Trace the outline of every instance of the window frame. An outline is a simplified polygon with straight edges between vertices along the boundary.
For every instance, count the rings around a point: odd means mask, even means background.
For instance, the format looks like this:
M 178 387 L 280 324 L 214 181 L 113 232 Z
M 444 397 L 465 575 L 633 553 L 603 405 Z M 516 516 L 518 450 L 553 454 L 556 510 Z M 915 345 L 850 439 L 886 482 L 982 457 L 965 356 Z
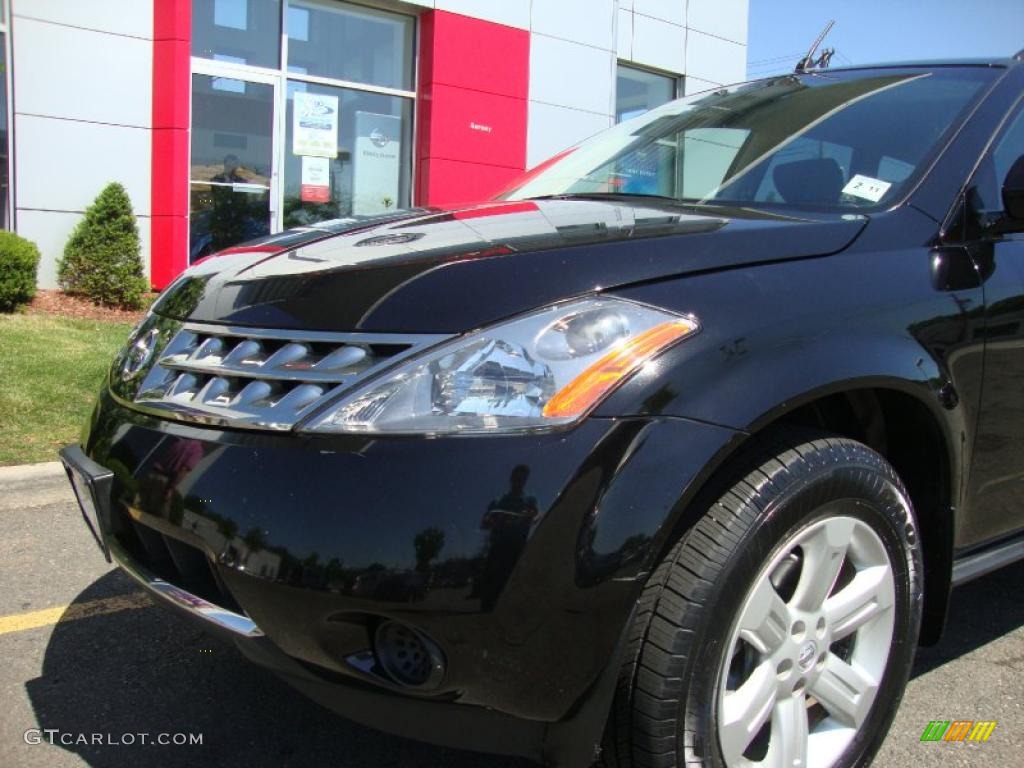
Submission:
M 4 37 L 4 77 L 6 85 L 7 113 L 6 119 L 7 141 L 7 188 L 8 192 L 4 214 L 8 231 L 16 231 L 16 166 L 14 130 L 14 93 L 13 68 L 13 47 L 10 0 L 0 0 L 0 32 Z
M 638 64 L 632 61 L 623 59 L 616 59 L 614 86 L 613 112 L 616 124 L 624 122 L 618 118 L 618 73 L 620 68 L 628 69 L 665 78 L 673 81 L 673 92 L 669 102 L 685 96 L 685 75 Z

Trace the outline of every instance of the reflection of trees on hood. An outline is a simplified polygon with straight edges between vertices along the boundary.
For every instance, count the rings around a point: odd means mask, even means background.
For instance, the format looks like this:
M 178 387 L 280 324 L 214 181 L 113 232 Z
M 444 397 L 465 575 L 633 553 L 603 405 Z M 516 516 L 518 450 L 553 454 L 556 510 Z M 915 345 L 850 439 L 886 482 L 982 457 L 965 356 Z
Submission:
M 154 306 L 154 311 L 173 318 L 186 318 L 195 310 L 204 294 L 205 288 L 210 275 L 184 277 L 181 282 L 176 283 L 172 290 L 163 294 Z
M 414 536 L 414 547 L 416 555 L 416 571 L 424 572 L 429 569 L 430 562 L 436 558 L 442 551 L 445 541 L 445 533 L 437 527 L 428 527 Z

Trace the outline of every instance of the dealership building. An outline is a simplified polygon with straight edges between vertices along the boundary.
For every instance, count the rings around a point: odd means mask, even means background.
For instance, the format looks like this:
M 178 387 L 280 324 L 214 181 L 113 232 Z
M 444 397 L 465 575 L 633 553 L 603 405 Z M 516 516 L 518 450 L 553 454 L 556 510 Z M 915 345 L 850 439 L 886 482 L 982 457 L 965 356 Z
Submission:
M 748 0 L 373 0 L 357 3 L 327 0 L 0 0 L 0 45 L 3 49 L 2 225 L 36 242 L 43 254 L 38 283 L 55 286 L 57 257 L 84 210 L 109 181 L 125 185 L 138 219 L 144 262 L 155 287 L 164 287 L 194 259 L 249 238 L 315 222 L 415 205 L 445 205 L 491 197 L 525 170 L 620 120 L 675 98 L 745 77 Z

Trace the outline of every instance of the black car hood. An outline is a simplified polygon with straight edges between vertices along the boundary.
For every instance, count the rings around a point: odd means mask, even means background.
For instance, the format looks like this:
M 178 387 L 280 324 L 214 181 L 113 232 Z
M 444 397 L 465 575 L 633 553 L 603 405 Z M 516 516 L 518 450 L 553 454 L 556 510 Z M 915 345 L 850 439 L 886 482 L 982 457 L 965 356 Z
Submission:
M 434 211 L 365 226 L 283 252 L 242 252 L 211 258 L 193 268 L 167 290 L 153 309 L 161 314 L 199 321 L 280 328 L 447 333 L 464 331 L 510 315 L 568 297 L 654 279 L 757 262 L 825 255 L 840 251 L 853 241 L 866 223 L 863 217 L 796 218 L 745 209 L 690 208 L 644 202 L 551 199 L 531 201 L 490 203 L 449 211 Z

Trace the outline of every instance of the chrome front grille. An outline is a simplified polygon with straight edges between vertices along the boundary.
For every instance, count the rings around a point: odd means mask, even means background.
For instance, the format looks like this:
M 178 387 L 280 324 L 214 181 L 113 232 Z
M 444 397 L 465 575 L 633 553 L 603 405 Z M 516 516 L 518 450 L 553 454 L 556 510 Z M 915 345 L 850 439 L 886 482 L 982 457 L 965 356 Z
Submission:
M 287 430 L 320 405 L 373 374 L 447 337 L 435 335 L 404 335 L 353 333 L 308 332 L 178 322 L 157 318 L 145 323 L 133 337 L 133 342 L 151 333 L 154 347 L 151 361 L 136 374 L 118 373 L 129 369 L 120 360 L 111 378 L 112 392 L 130 405 L 161 416 L 217 426 Z

